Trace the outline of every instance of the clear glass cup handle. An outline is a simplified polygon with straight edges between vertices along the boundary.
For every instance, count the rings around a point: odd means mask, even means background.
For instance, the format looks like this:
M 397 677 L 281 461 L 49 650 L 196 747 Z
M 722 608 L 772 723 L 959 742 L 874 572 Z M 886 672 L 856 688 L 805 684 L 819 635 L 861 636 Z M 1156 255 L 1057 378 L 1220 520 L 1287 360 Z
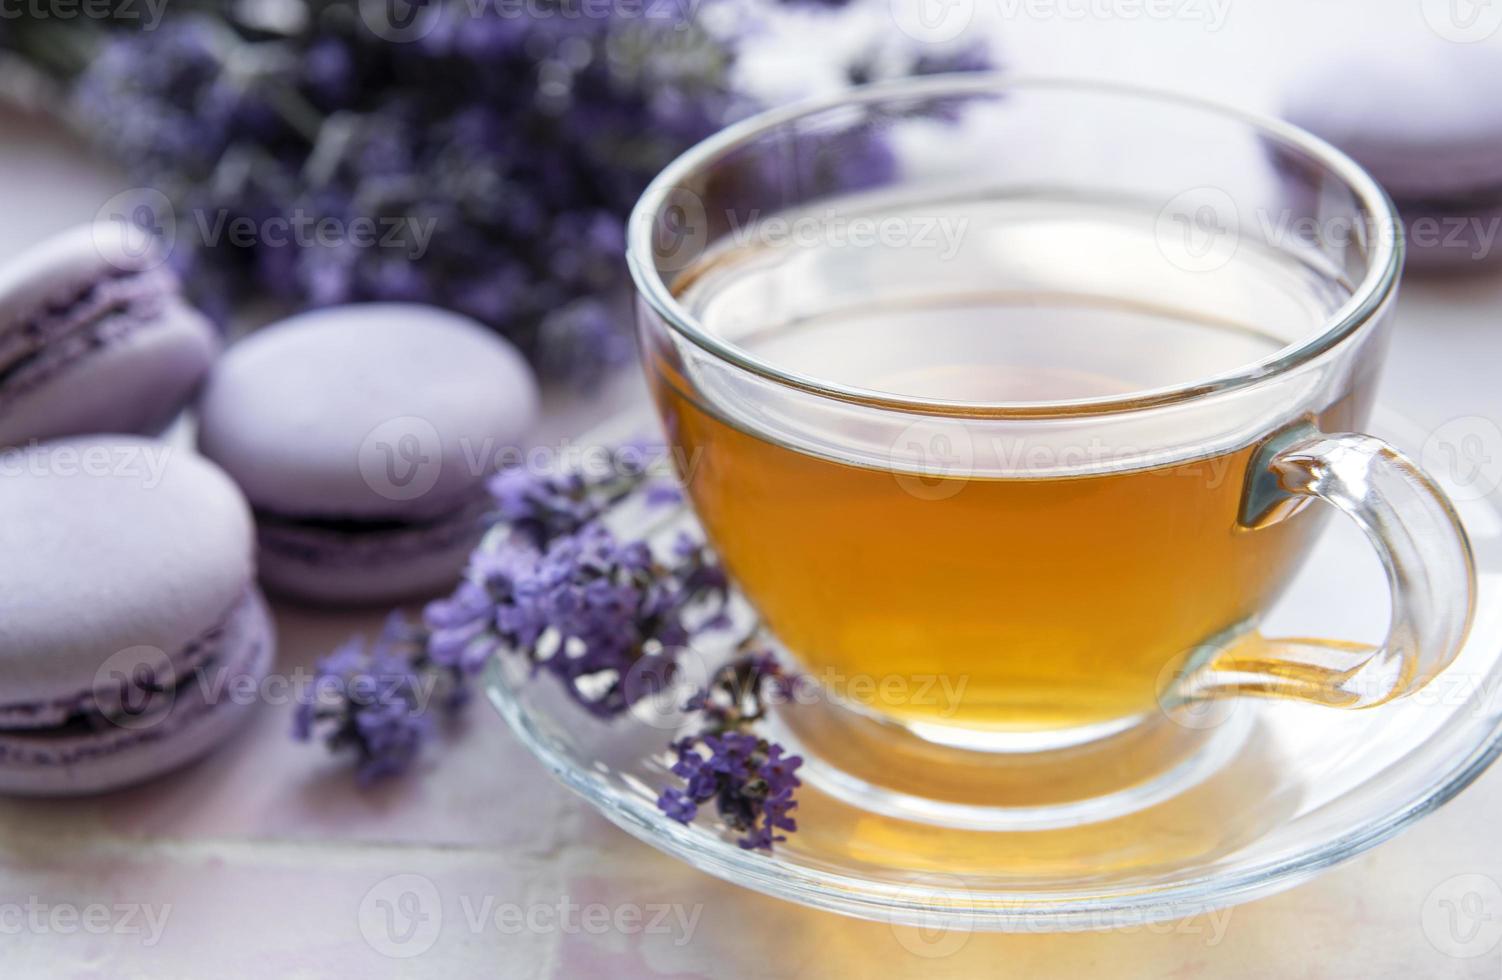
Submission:
M 1321 432 L 1306 421 L 1273 436 L 1251 460 L 1240 521 L 1251 532 L 1286 518 L 1316 498 L 1333 505 L 1356 522 L 1379 552 L 1391 593 L 1391 617 L 1386 641 L 1380 646 L 1313 638 L 1268 638 L 1254 631 L 1234 639 L 1184 676 L 1180 696 L 1187 700 L 1250 695 L 1297 699 L 1329 706 L 1360 708 L 1378 705 L 1418 690 L 1455 659 L 1470 629 L 1475 605 L 1475 570 L 1468 538 L 1448 498 L 1420 469 L 1384 441 L 1360 434 Z

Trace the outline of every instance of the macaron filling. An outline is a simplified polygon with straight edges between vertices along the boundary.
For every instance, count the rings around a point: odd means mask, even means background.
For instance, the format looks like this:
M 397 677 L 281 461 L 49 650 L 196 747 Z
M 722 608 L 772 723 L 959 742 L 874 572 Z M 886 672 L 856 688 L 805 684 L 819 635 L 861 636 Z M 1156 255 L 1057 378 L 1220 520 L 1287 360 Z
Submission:
M 464 500 L 429 518 L 355 517 L 293 517 L 256 509 L 258 543 L 265 552 L 300 564 L 329 568 L 400 562 L 425 556 L 476 539 L 483 529 L 482 519 L 493 503 L 482 486 Z
M 0 405 L 47 381 L 79 358 L 128 335 L 145 324 L 153 323 L 170 304 L 177 302 L 175 277 L 161 269 L 140 270 L 120 269 L 102 279 L 78 287 L 72 292 L 41 305 L 0 336 Z
M 1402 212 L 1416 214 L 1451 214 L 1460 215 L 1483 214 L 1502 207 L 1502 184 L 1492 187 L 1460 193 L 1446 194 L 1414 194 L 1400 195 L 1393 193 L 1394 202 Z
M 237 674 L 249 673 L 253 665 L 266 656 L 267 637 L 258 625 L 265 611 L 254 587 L 249 587 L 217 623 L 162 660 L 160 671 L 144 670 L 116 690 L 106 692 L 93 688 L 51 701 L 0 705 L 0 765 L 20 766 L 69 765 L 83 757 L 101 754 L 101 741 L 112 751 L 163 736 L 211 708 Z M 101 733 L 116 736 L 101 740 Z

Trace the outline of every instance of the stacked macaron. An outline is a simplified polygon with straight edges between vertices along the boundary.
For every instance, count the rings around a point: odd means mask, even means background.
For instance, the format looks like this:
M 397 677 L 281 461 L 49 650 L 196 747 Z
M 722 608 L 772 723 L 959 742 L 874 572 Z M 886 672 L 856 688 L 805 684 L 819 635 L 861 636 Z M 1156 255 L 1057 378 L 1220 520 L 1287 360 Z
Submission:
M 282 595 L 319 603 L 393 602 L 449 589 L 483 530 L 481 520 L 490 504 L 485 482 L 533 422 L 538 396 L 529 368 L 515 348 L 473 320 L 434 308 L 407 304 L 361 304 L 307 313 L 260 330 L 229 349 L 210 377 L 199 408 L 200 451 L 223 467 L 242 486 L 256 514 L 262 581 Z
M 192 396 L 217 351 L 217 335 L 210 322 L 181 299 L 178 280 L 167 268 L 154 242 L 131 224 L 101 223 L 71 230 L 37 245 L 0 270 L 0 447 L 72 434 L 104 432 L 151 434 L 160 431 Z
M 1392 197 L 1405 224 L 1409 266 L 1418 269 L 1473 270 L 1494 266 L 1502 249 L 1502 118 L 1489 94 L 1502 91 L 1502 51 L 1490 46 L 1416 42 L 1400 50 L 1387 50 L 1376 56 L 1354 50 L 1341 57 L 1325 59 L 1290 88 L 1284 107 L 1285 117 L 1339 147 L 1370 171 Z
M 251 702 L 230 695 L 258 682 L 270 666 L 274 645 L 267 613 L 254 584 L 253 526 L 242 494 L 221 471 L 192 453 L 145 438 L 98 433 L 154 434 L 165 428 L 193 397 L 219 348 L 217 330 L 185 301 L 157 243 L 134 226 L 103 222 L 66 231 L 31 248 L 0 269 L 0 448 L 0 475 L 0 793 L 78 794 L 122 786 L 170 770 L 208 751 L 234 731 L 249 714 Z
M 243 496 L 224 474 L 192 453 L 150 440 L 119 436 L 74 438 L 6 452 L 0 485 L 0 662 L 0 792 L 61 795 L 103 791 L 168 771 L 209 751 L 245 722 L 275 647 L 265 607 L 254 585 L 252 524 Z
M 73 794 L 111 789 L 168 771 L 212 749 L 246 720 L 274 654 L 274 636 L 255 577 L 285 594 L 316 602 L 385 602 L 449 590 L 483 531 L 488 479 L 529 427 L 537 409 L 536 383 L 517 350 L 473 320 L 424 306 L 372 303 L 305 314 L 250 334 L 209 370 L 218 348 L 216 332 L 184 299 L 152 241 L 131 227 L 99 224 L 47 240 L 0 271 L 0 448 L 0 489 L 0 793 Z M 199 453 L 137 436 L 163 430 L 199 389 Z

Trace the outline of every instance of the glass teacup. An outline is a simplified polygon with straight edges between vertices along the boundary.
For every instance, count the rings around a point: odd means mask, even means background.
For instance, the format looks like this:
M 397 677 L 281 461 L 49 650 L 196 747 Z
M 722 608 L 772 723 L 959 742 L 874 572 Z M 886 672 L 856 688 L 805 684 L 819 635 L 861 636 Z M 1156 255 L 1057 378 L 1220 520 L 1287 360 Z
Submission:
M 1273 696 L 1343 707 L 1373 706 L 1417 690 L 1455 658 L 1471 621 L 1475 578 L 1465 535 L 1443 493 L 1396 450 L 1359 431 L 1367 420 L 1404 251 L 1390 202 L 1371 178 L 1335 149 L 1292 127 L 1186 98 L 1107 85 L 966 75 L 885 84 L 756 117 L 707 140 L 671 165 L 645 193 L 632 220 L 629 247 L 647 376 L 698 518 L 767 629 L 826 693 L 832 709 L 899 733 L 916 759 L 931 745 L 1010 754 L 1068 749 L 1135 732 L 1188 705 L 1228 696 Z M 1256 628 L 1314 542 L 1323 514 L 1317 498 L 1347 513 L 1372 539 L 1392 585 L 1392 620 L 1383 645 L 1264 637 Z M 838 741 L 849 746 L 870 734 L 842 721 Z

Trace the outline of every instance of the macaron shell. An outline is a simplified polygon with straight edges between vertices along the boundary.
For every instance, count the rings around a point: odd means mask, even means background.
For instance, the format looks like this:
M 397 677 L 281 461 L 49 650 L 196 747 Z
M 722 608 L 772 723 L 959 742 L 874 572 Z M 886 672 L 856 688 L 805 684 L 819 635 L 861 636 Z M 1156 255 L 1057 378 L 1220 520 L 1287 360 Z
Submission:
M 168 711 L 144 725 L 106 726 L 95 732 L 58 736 L 30 736 L 0 732 L 0 792 L 19 795 L 67 796 L 103 792 L 152 778 L 189 763 L 217 747 L 245 723 L 252 713 L 275 654 L 274 632 L 263 599 L 252 587 L 225 627 L 222 651 L 202 677 L 191 678 L 178 690 Z M 37 751 L 68 760 L 64 763 L 37 761 Z
M 0 332 L 13 329 L 45 306 L 69 301 L 91 284 L 101 279 L 126 273 L 158 268 L 163 265 L 164 256 L 151 238 L 136 226 L 114 222 L 101 222 L 69 229 L 41 242 L 0 266 Z
M 1502 186 L 1502 110 L 1493 94 L 1502 91 L 1502 52 L 1489 46 L 1415 42 L 1401 51 L 1351 51 L 1339 57 L 1327 57 L 1291 85 L 1283 107 L 1285 117 L 1339 147 L 1369 171 L 1394 197 L 1460 195 Z
M 0 387 L 0 447 L 82 433 L 154 434 L 164 429 L 192 396 L 216 356 L 219 345 L 215 329 L 201 314 L 179 300 L 169 299 L 159 313 L 143 323 L 125 325 L 118 336 L 60 365 L 57 371 L 20 394 L 8 396 Z
M 307 313 L 258 331 L 233 346 L 212 371 L 200 403 L 199 445 L 237 480 L 256 509 L 290 517 L 409 517 L 440 515 L 470 494 L 492 470 L 496 455 L 512 447 L 534 420 L 537 403 L 536 385 L 521 355 L 505 341 L 470 319 L 431 307 L 403 304 L 361 304 Z
M 78 437 L 0 454 L 0 592 L 0 699 L 9 704 L 54 700 L 89 690 L 112 656 L 143 645 L 174 658 L 218 623 L 241 599 L 254 574 L 252 519 L 244 497 L 220 470 L 191 451 L 138 437 Z

